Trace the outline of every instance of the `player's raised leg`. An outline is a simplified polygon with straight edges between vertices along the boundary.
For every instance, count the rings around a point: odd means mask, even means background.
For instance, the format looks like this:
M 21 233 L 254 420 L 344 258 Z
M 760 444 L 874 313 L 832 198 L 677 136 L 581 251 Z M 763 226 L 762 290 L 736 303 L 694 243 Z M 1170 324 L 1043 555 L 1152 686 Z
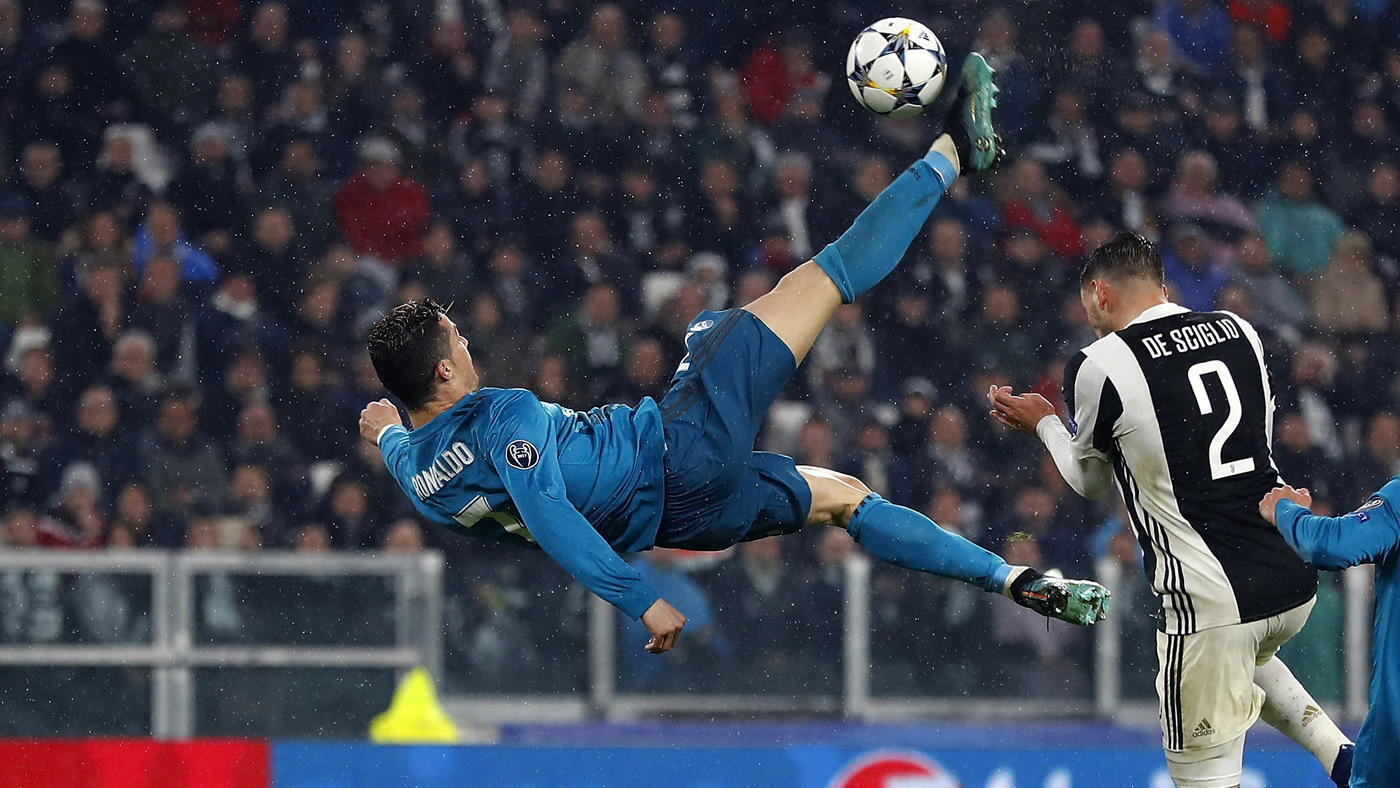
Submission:
M 993 73 L 980 54 L 972 53 L 964 61 L 958 91 L 943 132 L 927 153 L 885 188 L 857 218 L 849 229 L 810 260 L 785 276 L 773 290 L 743 308 L 756 316 L 785 343 L 799 364 L 838 305 L 850 302 L 876 284 L 893 270 L 950 184 L 961 171 L 989 169 L 998 161 L 1002 150 L 990 117 L 997 89 L 992 80 Z
M 1084 626 L 1104 619 L 1109 605 L 1109 591 L 1093 581 L 1069 580 L 1044 576 L 1032 568 L 1007 564 L 1002 558 L 952 532 L 948 532 L 920 513 L 884 499 L 854 477 L 810 465 L 796 468 L 811 489 L 812 499 L 807 524 L 846 527 L 856 542 L 877 558 L 902 567 L 956 579 L 1008 597 L 1041 614 Z

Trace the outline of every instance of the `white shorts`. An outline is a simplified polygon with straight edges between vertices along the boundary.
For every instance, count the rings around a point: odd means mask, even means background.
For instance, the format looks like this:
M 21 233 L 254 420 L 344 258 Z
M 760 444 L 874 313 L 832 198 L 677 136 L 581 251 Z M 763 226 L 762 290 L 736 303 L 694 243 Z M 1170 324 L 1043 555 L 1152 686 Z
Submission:
M 1164 749 L 1170 772 L 1178 788 L 1228 788 L 1239 784 L 1241 778 L 1244 734 L 1259 716 L 1266 695 L 1254 682 L 1254 668 L 1269 661 L 1283 644 L 1304 627 L 1316 599 L 1264 620 L 1209 629 L 1186 635 L 1157 634 L 1159 669 L 1156 681 Z

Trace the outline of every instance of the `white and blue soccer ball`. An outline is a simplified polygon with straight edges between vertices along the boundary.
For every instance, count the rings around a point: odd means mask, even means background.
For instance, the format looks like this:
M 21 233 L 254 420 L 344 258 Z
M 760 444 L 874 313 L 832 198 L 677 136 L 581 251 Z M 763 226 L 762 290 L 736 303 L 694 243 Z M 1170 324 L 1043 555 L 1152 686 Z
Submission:
M 937 99 L 947 76 L 947 58 L 941 42 L 929 28 L 916 21 L 899 16 L 878 20 L 858 34 L 849 51 L 846 64 L 848 85 L 859 104 L 880 115 L 899 118 L 917 115 Z

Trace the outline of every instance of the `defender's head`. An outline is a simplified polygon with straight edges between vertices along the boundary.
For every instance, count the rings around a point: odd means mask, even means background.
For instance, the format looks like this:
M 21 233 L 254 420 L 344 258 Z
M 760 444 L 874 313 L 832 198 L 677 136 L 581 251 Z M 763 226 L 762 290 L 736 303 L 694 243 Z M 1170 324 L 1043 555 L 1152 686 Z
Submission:
M 378 377 L 387 390 L 399 398 L 410 411 L 421 411 L 434 402 L 450 404 L 475 390 L 480 383 L 465 340 L 446 314 L 446 308 L 430 298 L 399 305 L 373 324 L 367 335 L 366 345 Z
M 1122 328 L 1145 309 L 1166 301 L 1165 280 L 1161 255 L 1156 245 L 1142 236 L 1134 233 L 1121 232 L 1091 253 L 1081 273 L 1081 300 L 1092 328 L 1100 336 Z

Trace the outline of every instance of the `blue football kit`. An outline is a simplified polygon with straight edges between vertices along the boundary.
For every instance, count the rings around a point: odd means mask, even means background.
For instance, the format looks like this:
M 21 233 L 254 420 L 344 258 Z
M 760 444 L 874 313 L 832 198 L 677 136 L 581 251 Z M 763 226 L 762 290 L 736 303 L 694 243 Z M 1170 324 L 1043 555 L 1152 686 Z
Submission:
M 742 541 L 795 531 L 804 525 L 812 505 L 812 491 L 790 457 L 752 450 L 769 408 L 796 369 L 794 354 L 768 326 L 747 310 L 703 311 L 689 325 L 685 336 L 686 354 L 660 403 L 645 397 L 636 406 L 612 405 L 581 412 L 541 401 L 530 391 L 486 388 L 472 393 L 412 431 L 397 425 L 382 429 L 377 440 L 387 466 L 423 517 L 473 536 L 537 545 L 593 592 L 637 619 L 660 598 L 650 583 L 618 554 L 658 547 L 720 550 Z M 885 188 L 844 234 L 814 257 L 847 304 L 892 271 L 958 171 L 948 157 L 931 150 Z M 962 580 L 999 594 L 1014 570 L 999 557 L 942 528 L 920 513 L 871 494 L 860 503 L 846 525 L 853 538 L 874 556 L 900 566 Z
M 1322 517 L 1291 501 L 1281 500 L 1276 507 L 1276 522 L 1284 538 L 1306 560 L 1322 569 L 1338 570 L 1364 563 L 1374 563 L 1376 596 L 1372 638 L 1372 674 L 1369 698 L 1369 711 L 1358 736 L 1350 785 L 1354 788 L 1378 788 L 1394 786 L 1400 771 L 1400 475 L 1391 479 L 1360 508 L 1341 517 Z
M 581 412 L 543 401 L 527 390 L 485 388 L 472 393 L 416 430 L 388 427 L 378 441 L 387 466 L 422 516 L 479 538 L 536 544 L 592 591 L 636 619 L 660 597 L 638 571 L 617 555 L 657 546 L 717 550 L 744 540 L 796 530 L 805 522 L 811 493 L 790 457 L 751 450 L 768 408 L 795 369 L 793 355 L 777 336 L 749 312 L 735 309 L 701 313 L 687 331 L 687 354 L 660 405 L 648 396 L 634 407 L 614 404 Z

